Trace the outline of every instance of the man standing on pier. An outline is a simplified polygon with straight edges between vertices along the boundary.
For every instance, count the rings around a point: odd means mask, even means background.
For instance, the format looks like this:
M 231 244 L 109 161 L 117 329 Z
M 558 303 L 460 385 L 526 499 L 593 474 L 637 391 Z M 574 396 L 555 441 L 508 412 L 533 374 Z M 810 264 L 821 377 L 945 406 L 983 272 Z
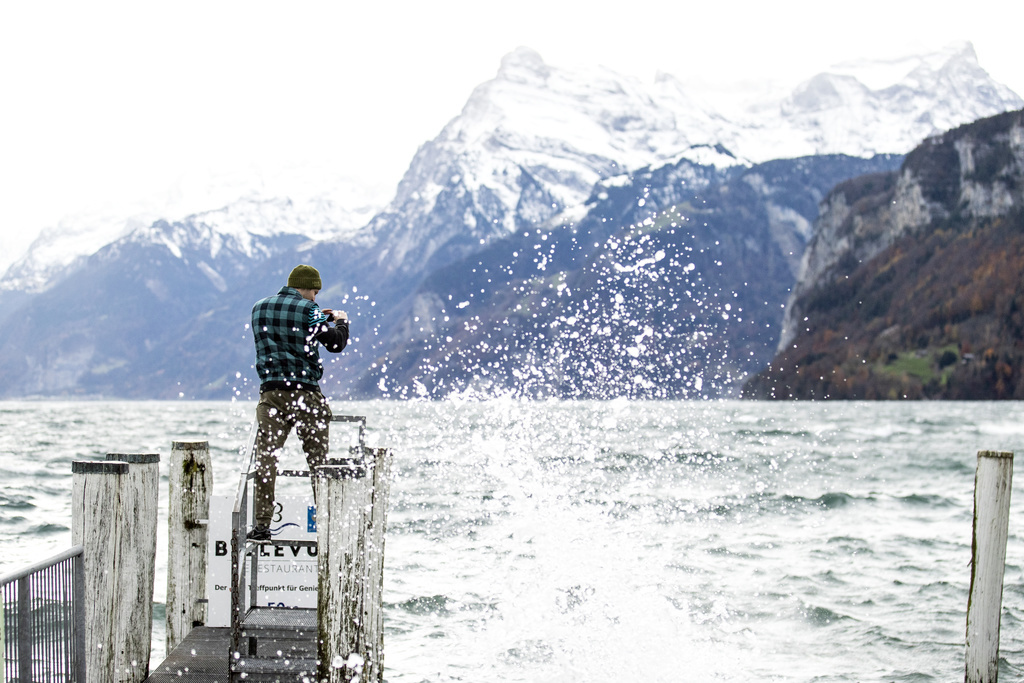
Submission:
M 314 301 L 322 286 L 319 272 L 311 266 L 299 265 L 292 270 L 286 285 L 276 295 L 257 301 L 252 310 L 252 328 L 255 342 L 257 370 L 261 383 L 257 415 L 258 428 L 255 445 L 256 475 L 254 485 L 254 527 L 247 536 L 254 540 L 271 540 L 270 525 L 274 511 L 277 456 L 293 426 L 301 442 L 311 473 L 326 462 L 331 411 L 318 383 L 324 372 L 318 349 L 321 344 L 330 352 L 337 353 L 345 349 L 349 336 L 349 325 L 345 312 L 320 308 Z

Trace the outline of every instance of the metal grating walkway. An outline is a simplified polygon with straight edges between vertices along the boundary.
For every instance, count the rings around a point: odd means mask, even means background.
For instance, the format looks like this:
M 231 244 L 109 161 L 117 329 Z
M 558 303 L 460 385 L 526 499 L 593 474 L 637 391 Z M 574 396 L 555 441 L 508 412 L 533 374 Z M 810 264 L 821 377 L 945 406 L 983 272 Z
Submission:
M 145 683 L 229 683 L 228 659 L 232 630 L 228 627 L 195 627 L 147 679 Z M 315 677 L 316 646 L 313 631 L 292 632 L 291 637 L 277 637 L 262 634 L 258 641 L 257 658 L 249 661 L 245 654 L 239 656 L 239 671 L 245 671 L 245 680 L 257 683 L 277 682 L 281 683 L 308 680 Z M 301 615 L 294 614 L 297 621 Z

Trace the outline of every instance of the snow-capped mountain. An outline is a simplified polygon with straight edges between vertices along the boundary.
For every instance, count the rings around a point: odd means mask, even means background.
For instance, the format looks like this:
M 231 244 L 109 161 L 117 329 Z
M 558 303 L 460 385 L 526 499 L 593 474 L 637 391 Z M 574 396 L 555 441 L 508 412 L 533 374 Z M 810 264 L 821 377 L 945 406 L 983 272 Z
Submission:
M 679 80 L 662 73 L 651 83 L 603 69 L 565 70 L 546 64 L 538 53 L 523 47 L 504 57 L 496 77 L 475 89 L 461 113 L 415 155 L 388 208 L 374 219 L 359 243 L 376 246 L 376 265 L 386 271 L 429 268 L 434 254 L 454 247 L 453 258 L 523 226 L 545 222 L 564 211 L 570 220 L 599 180 L 684 159 L 719 168 L 815 154 L 844 154 L 866 157 L 879 153 L 905 153 L 925 137 L 960 124 L 1024 105 L 1018 95 L 992 80 L 979 65 L 972 46 L 964 42 L 925 56 L 842 64 L 801 84 L 784 98 L 762 101 L 726 115 L 687 93 Z M 48 229 L 0 276 L 0 291 L 32 292 L 44 289 L 102 246 L 158 219 L 172 222 L 220 207 L 255 219 L 235 226 L 265 236 L 269 218 L 279 230 L 335 242 L 348 242 L 353 229 L 366 224 L 385 198 L 319 170 L 313 175 L 289 168 L 271 180 L 258 173 L 243 178 L 192 180 L 151 206 L 71 217 Z M 266 216 L 243 209 L 284 197 L 291 198 L 293 215 Z M 451 221 L 453 205 L 460 205 L 459 221 Z
M 782 100 L 753 105 L 743 114 L 735 152 L 755 161 L 796 156 L 839 153 L 860 156 L 882 153 L 906 153 L 926 138 L 965 123 L 1024 106 L 1024 100 L 1004 85 L 995 82 L 979 64 L 971 43 L 958 43 L 932 54 L 885 61 L 864 61 L 841 64 L 804 82 Z
M 143 228 L 160 218 L 160 214 L 148 213 L 115 214 L 89 213 L 66 217 L 55 225 L 44 229 L 32 243 L 24 254 L 9 264 L 0 280 L 0 293 L 15 291 L 34 293 L 59 280 L 64 272 L 74 268 L 80 260 L 94 253 L 104 246 L 139 228 Z
M 522 47 L 504 58 L 496 77 L 475 89 L 461 113 L 433 140 L 422 146 L 412 161 L 389 208 L 376 219 L 362 239 L 380 245 L 376 262 L 385 272 L 415 270 L 439 264 L 522 227 L 542 223 L 567 208 L 581 205 L 599 180 L 690 154 L 708 159 L 708 143 L 718 143 L 729 131 L 729 123 L 687 97 L 678 82 L 666 76 L 652 85 L 599 68 L 582 72 L 560 70 L 545 63 L 536 52 Z M 729 165 L 738 161 L 712 151 L 714 162 Z
M 258 176 L 251 177 L 247 186 L 238 178 L 215 178 L 207 174 L 199 176 L 208 186 L 196 187 L 200 180 L 195 178 L 180 182 L 158 201 L 140 202 L 121 211 L 109 208 L 66 217 L 57 224 L 43 230 L 22 256 L 9 264 L 0 279 L 0 292 L 39 292 L 51 286 L 103 247 L 135 233 L 148 234 L 150 226 L 158 222 L 173 223 L 192 219 L 207 226 L 211 250 L 215 253 L 225 241 L 233 243 L 244 253 L 251 252 L 253 241 L 278 235 L 293 235 L 316 241 L 344 238 L 367 223 L 385 202 L 379 190 L 364 187 L 346 179 L 335 179 L 327 189 L 322 176 L 313 178 L 291 169 L 287 178 L 278 177 L 271 183 Z
M 863 157 L 884 153 L 905 154 L 925 137 L 955 125 L 1024 105 L 1016 94 L 992 80 L 978 64 L 973 48 L 967 43 L 925 57 L 888 64 L 889 75 L 900 74 L 893 83 L 878 78 L 879 64 L 842 65 L 838 73 L 819 74 L 781 100 L 753 105 L 734 118 L 727 118 L 707 104 L 689 97 L 678 80 L 662 74 L 651 84 L 604 69 L 568 72 L 546 64 L 536 52 L 522 47 L 504 58 L 496 77 L 475 90 L 461 113 L 416 154 L 389 208 L 377 218 L 362 239 L 379 244 L 375 264 L 386 272 L 430 269 L 523 227 L 572 217 L 599 180 L 684 159 L 720 168 L 816 154 L 844 154 Z
M 601 303 L 608 277 L 590 278 L 584 261 L 614 252 L 603 240 L 628 242 L 633 231 L 680 230 L 656 237 L 679 258 L 660 260 L 646 276 L 661 282 L 660 268 L 686 267 L 688 249 L 732 245 L 721 254 L 739 269 L 771 259 L 771 287 L 752 286 L 743 294 L 759 306 L 780 309 L 820 201 L 831 185 L 868 170 L 885 170 L 900 162 L 898 158 L 858 158 L 877 152 L 906 152 L 942 118 L 1020 107 L 1020 99 L 989 79 L 968 50 L 954 51 L 945 59 L 928 59 L 896 83 L 877 90 L 849 73 L 816 77 L 782 100 L 729 118 L 687 95 L 681 83 L 665 75 L 649 84 L 602 69 L 571 71 L 548 66 L 535 52 L 521 48 L 505 58 L 495 78 L 475 89 L 462 112 L 416 154 L 389 205 L 371 218 L 351 208 L 359 205 L 308 192 L 306 197 L 263 192 L 179 218 L 117 226 L 115 240 L 74 254 L 56 230 L 8 275 L 23 284 L 0 290 L 0 322 L 18 315 L 18 325 L 0 325 L 0 395 L 241 396 L 251 363 L 251 341 L 244 328 L 252 301 L 275 290 L 298 261 L 316 265 L 324 276 L 323 304 L 347 308 L 355 324 L 353 343 L 340 362 L 345 372 L 329 370 L 324 385 L 342 395 L 360 381 L 363 396 L 382 384 L 382 367 L 414 379 L 424 352 L 445 363 L 438 350 L 460 336 L 442 326 L 458 319 L 464 333 L 474 326 L 472 318 L 447 315 L 445 307 L 487 299 L 497 334 L 508 330 L 502 306 L 544 308 L 546 299 L 524 300 L 525 292 L 559 288 L 574 271 Z M 719 280 L 725 261 L 702 259 L 708 271 L 678 273 L 664 279 L 681 287 L 694 277 L 709 297 L 735 287 Z M 74 332 L 52 334 L 51 309 L 74 311 Z M 633 358 L 654 378 L 664 357 Z M 455 302 L 453 287 L 472 281 L 476 289 Z M 825 151 L 848 153 L 805 161 L 793 157 Z M 756 344 L 773 349 L 777 333 L 769 329 Z M 690 323 L 673 319 L 670 344 Z M 633 305 L 624 275 L 621 308 Z M 713 310 L 695 302 L 692 316 Z M 431 333 L 450 341 L 434 344 Z

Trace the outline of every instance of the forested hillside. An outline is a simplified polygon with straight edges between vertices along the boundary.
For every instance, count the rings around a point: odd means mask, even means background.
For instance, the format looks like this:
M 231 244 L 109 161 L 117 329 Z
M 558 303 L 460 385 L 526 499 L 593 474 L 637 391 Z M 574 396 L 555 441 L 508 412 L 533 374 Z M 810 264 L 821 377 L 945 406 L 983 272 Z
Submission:
M 857 178 L 841 184 L 830 194 L 805 257 L 803 275 L 790 301 L 779 352 L 768 368 L 746 384 L 746 396 L 767 398 L 930 399 L 1024 399 L 1024 112 L 1016 111 L 969 124 L 929 140 L 908 155 L 900 171 Z

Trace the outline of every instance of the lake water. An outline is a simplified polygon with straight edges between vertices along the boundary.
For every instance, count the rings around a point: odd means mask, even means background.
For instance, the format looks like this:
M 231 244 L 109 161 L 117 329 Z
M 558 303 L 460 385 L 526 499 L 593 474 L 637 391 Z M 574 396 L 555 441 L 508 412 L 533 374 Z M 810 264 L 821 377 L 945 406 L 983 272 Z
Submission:
M 432 681 L 614 682 L 623 681 L 946 681 L 963 679 L 965 617 L 970 574 L 974 472 L 979 449 L 1024 452 L 1024 403 L 525 402 L 489 401 L 335 403 L 335 412 L 367 415 L 370 444 L 390 446 L 395 453 L 385 572 L 385 676 L 390 683 Z M 239 453 L 250 428 L 253 404 L 226 402 L 1 402 L 0 412 L 0 575 L 70 547 L 71 462 L 115 452 L 160 452 L 164 473 L 172 440 L 209 440 L 215 467 L 215 492 L 229 494 L 244 463 Z M 1013 492 L 1002 617 L 1001 679 L 1024 678 L 1024 477 L 1018 477 Z M 163 476 L 156 602 L 162 603 L 165 590 L 167 484 Z M 154 663 L 163 659 L 162 604 L 154 629 Z M 292 444 L 284 464 L 301 467 L 300 451 Z M 338 449 L 352 436 L 342 431 L 334 437 Z

